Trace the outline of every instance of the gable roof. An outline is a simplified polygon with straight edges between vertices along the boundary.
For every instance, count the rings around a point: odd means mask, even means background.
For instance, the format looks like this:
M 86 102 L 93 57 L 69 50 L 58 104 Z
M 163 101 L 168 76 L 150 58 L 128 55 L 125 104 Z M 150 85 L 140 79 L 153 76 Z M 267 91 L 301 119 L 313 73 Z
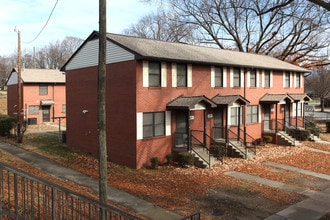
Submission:
M 151 39 L 142 38 L 108 33 L 107 36 L 107 40 L 129 51 L 135 55 L 135 59 L 139 60 L 144 59 L 179 62 L 201 63 L 206 64 L 231 66 L 251 68 L 255 68 L 276 70 L 302 72 L 310 72 L 309 70 L 280 60 L 273 57 L 262 55 L 220 49 L 216 48 L 192 45 L 162 41 Z M 64 71 L 66 66 L 79 50 L 83 48 L 86 43 L 99 38 L 99 33 L 95 30 L 85 41 L 61 69 Z
M 23 83 L 65 83 L 65 73 L 58 70 L 50 69 L 25 69 L 21 71 L 21 78 Z M 13 76 L 13 74 L 17 74 L 17 70 L 14 68 L 8 78 L 7 82 L 12 81 L 11 77 L 15 77 L 16 83 L 17 81 L 17 75 Z
M 259 102 L 262 103 L 281 103 L 286 101 L 284 100 L 290 100 L 288 101 L 292 102 L 295 100 L 292 97 L 287 94 L 270 94 L 266 93 L 265 95 L 260 98 Z
M 240 95 L 224 95 L 222 96 L 219 94 L 212 98 L 212 101 L 218 105 L 231 106 L 236 102 L 237 102 L 241 104 L 245 105 L 251 102 L 249 102 L 249 101 L 242 96 Z
M 214 103 L 206 97 L 204 96 L 186 96 L 182 95 L 174 99 L 167 104 L 167 108 L 170 109 L 187 109 L 192 110 L 196 108 L 198 104 L 203 103 L 212 107 L 213 108 L 217 107 L 216 106 L 215 103 Z

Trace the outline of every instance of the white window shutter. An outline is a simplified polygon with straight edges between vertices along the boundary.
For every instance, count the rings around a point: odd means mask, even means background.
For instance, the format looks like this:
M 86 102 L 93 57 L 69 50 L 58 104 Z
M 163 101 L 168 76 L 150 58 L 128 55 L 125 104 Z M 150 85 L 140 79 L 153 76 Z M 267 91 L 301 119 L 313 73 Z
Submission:
M 244 68 L 240 68 L 240 87 L 244 87 Z
M 272 89 L 273 85 L 273 71 L 270 71 L 270 86 Z
M 135 124 L 137 125 L 136 130 L 137 140 L 139 140 L 143 139 L 143 114 L 142 112 L 138 112 L 136 116 L 137 123 Z
M 234 84 L 234 78 L 233 67 L 230 67 L 230 87 L 232 88 Z
M 167 87 L 167 69 L 166 62 L 162 62 L 161 65 L 161 87 Z
M 143 87 L 149 87 L 149 65 L 148 61 L 143 61 L 143 75 L 142 73 L 143 81 Z
M 260 84 L 260 75 L 259 77 L 260 71 L 258 70 L 256 70 L 256 87 L 258 88 Z
M 177 68 L 176 63 L 172 63 L 172 87 L 177 87 Z
M 189 64 L 187 66 L 187 87 L 192 87 L 192 66 L 193 65 Z
M 262 88 L 266 87 L 265 86 L 265 81 L 264 83 L 265 79 L 265 72 L 263 69 L 261 72 L 261 76 Z
M 211 76 L 210 74 L 211 78 L 211 88 L 214 88 L 215 86 L 215 67 L 213 66 L 211 66 Z
M 165 127 L 165 134 L 166 136 L 170 136 L 171 134 L 171 111 L 166 111 L 165 114 L 165 124 L 166 122 Z
M 225 67 L 223 67 L 223 87 L 227 87 L 227 68 Z

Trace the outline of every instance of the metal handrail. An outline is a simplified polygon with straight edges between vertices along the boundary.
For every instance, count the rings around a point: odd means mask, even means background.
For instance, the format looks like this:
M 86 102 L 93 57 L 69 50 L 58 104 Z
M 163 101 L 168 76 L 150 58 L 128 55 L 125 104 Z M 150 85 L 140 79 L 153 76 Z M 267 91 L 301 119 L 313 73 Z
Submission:
M 131 220 L 141 219 L 129 214 L 107 204 L 101 204 L 100 202 L 77 193 L 53 183 L 7 165 L 0 162 L 0 219 L 76 219 L 99 219 L 100 208 L 106 211 L 107 219 Z
M 231 137 L 232 134 L 235 138 L 236 137 L 235 141 L 234 141 L 229 138 L 228 141 L 231 145 L 233 147 L 244 155 L 245 159 L 247 156 L 247 150 L 245 145 L 244 144 L 244 139 L 242 142 L 242 138 L 237 139 L 238 137 L 238 135 L 234 132 L 229 129 L 228 130 L 228 131 Z M 233 143 L 236 141 L 240 143 L 240 144 L 244 146 L 245 152 L 244 152 Z
M 192 144 L 191 149 L 195 154 L 199 156 L 199 158 L 200 158 L 207 163 L 207 164 L 210 168 L 210 153 L 208 148 L 193 135 L 191 133 L 191 139 L 197 141 L 198 145 L 199 146 L 203 146 L 203 148 L 207 150 L 208 158 L 205 158 L 197 152 L 194 148 L 194 145 L 196 144 Z
M 256 139 L 254 138 L 246 132 L 243 131 L 245 130 L 240 129 L 241 133 L 242 131 L 245 136 L 246 137 L 247 137 L 252 141 L 248 141 L 243 139 L 243 141 L 245 141 L 245 145 L 244 143 L 245 148 L 249 149 L 253 149 L 251 150 L 256 156 Z M 250 143 L 252 147 L 247 146 L 246 142 L 247 143 Z

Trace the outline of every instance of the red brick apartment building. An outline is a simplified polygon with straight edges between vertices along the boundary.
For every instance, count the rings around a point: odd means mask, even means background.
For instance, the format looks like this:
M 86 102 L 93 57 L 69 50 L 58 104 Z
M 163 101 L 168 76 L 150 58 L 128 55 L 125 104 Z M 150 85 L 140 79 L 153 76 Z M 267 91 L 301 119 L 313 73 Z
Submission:
M 58 70 L 44 69 L 25 69 L 21 71 L 22 93 L 22 107 L 21 114 L 23 114 L 25 120 L 30 124 L 53 123 L 58 123 L 58 119 L 53 119 L 56 117 L 66 117 L 66 98 L 65 77 L 64 73 Z M 8 115 L 17 118 L 17 111 L 18 98 L 17 91 L 18 73 L 14 68 L 8 78 L 6 84 L 8 88 L 7 103 Z M 65 119 L 62 119 L 61 123 L 65 123 Z
M 233 139 L 243 147 L 242 154 L 248 151 L 247 145 L 266 134 L 274 136 L 287 125 L 301 127 L 304 115 L 303 105 L 309 98 L 304 92 L 304 75 L 308 70 L 279 60 L 272 57 L 212 48 L 111 34 L 107 34 L 107 58 L 106 99 L 108 160 L 136 168 L 140 168 L 149 164 L 153 156 L 164 162 L 166 155 L 179 151 L 193 150 L 193 146 L 201 146 L 208 150 L 211 143 L 224 143 L 228 147 L 236 148 Z M 61 70 L 66 72 L 67 98 L 67 144 L 73 147 L 94 155 L 98 154 L 97 118 L 98 32 L 93 32 L 63 67 Z

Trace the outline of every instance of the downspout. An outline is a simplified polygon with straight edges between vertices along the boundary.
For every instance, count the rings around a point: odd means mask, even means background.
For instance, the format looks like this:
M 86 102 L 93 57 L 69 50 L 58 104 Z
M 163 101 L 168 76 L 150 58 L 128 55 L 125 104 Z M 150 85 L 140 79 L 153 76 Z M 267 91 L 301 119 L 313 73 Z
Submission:
M 203 137 L 203 141 L 204 147 L 206 147 L 207 149 L 206 143 L 207 145 L 206 140 L 206 108 L 204 111 L 204 128 Z
M 275 110 L 275 133 L 276 143 L 277 145 L 277 140 L 278 126 L 278 103 L 276 103 Z
M 246 129 L 246 103 L 243 108 L 243 124 L 244 140 L 244 144 L 246 147 L 246 132 L 247 134 Z M 246 78 L 247 68 L 245 72 L 244 70 L 244 98 L 246 101 Z M 255 79 L 256 81 L 257 83 L 257 78 Z

